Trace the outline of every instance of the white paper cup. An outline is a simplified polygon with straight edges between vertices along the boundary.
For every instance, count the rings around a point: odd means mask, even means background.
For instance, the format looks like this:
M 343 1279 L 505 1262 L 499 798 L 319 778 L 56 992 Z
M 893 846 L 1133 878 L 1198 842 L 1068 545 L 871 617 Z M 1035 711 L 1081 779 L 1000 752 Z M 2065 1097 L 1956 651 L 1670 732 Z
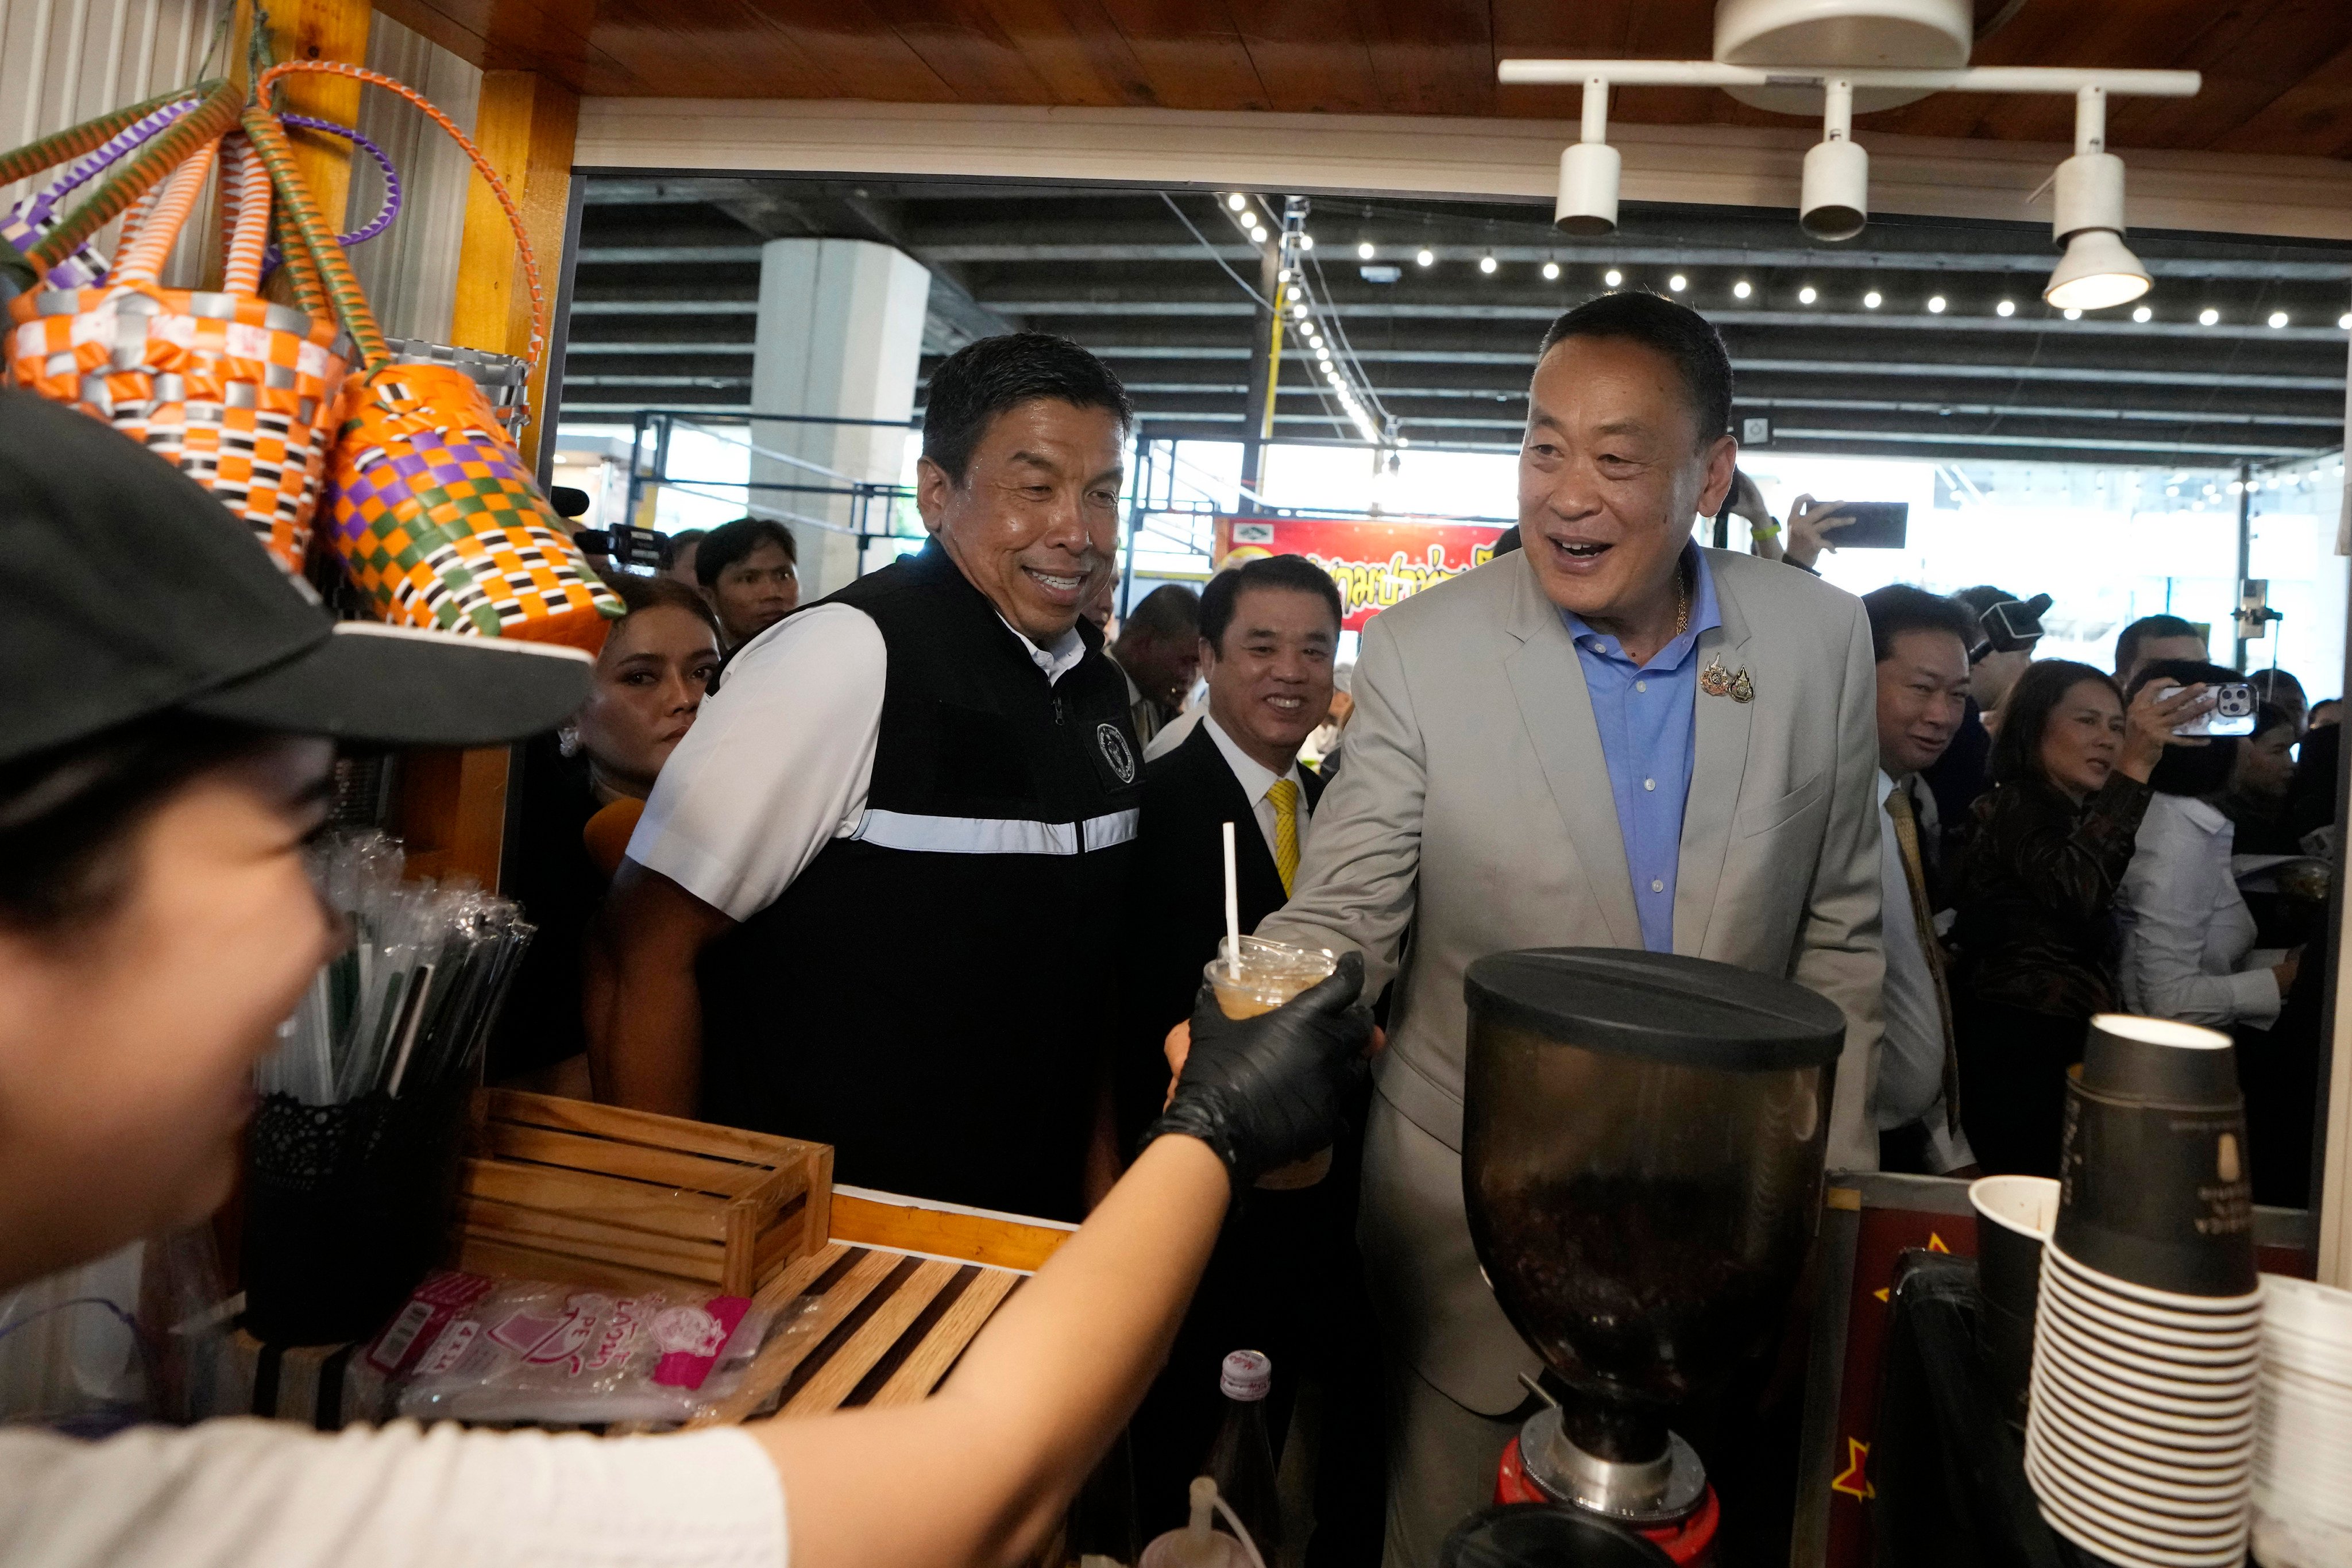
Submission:
M 2051 1495 L 2069 1513 L 2143 1551 L 2150 1548 L 2189 1555 L 2228 1550 L 2233 1541 L 2242 1552 L 2251 1513 L 2251 1498 L 2236 1503 L 2230 1517 L 2211 1521 L 2188 1521 L 2142 1513 L 2130 1505 L 2116 1502 L 2084 1484 L 2079 1475 L 2029 1453 L 2027 1472 L 2038 1493 Z
M 2221 1459 L 2252 1452 L 2254 1427 L 2250 1416 L 2244 1425 L 2230 1429 L 2200 1432 L 2158 1426 L 2132 1416 L 2120 1415 L 2071 1397 L 2065 1388 L 2052 1382 L 2037 1365 L 2032 1389 L 2035 1405 L 2046 1399 L 2058 1402 L 2074 1426 L 2106 1443 L 2130 1447 L 2157 1458 L 2174 1454 L 2210 1455 Z
M 2157 1311 L 2181 1314 L 2192 1323 L 2218 1316 L 2228 1317 L 2259 1312 L 2263 1296 L 2260 1290 L 2241 1295 L 2211 1297 L 2168 1291 L 2128 1281 L 2093 1268 L 2069 1256 L 2053 1241 L 2044 1247 L 2045 1268 L 2053 1259 L 2055 1265 L 2103 1290 Z
M 2063 1532 L 2101 1558 L 2115 1563 L 2152 1568 L 2236 1568 L 2242 1563 L 2251 1519 L 2251 1507 L 2233 1531 L 2205 1535 L 2185 1535 L 2150 1528 L 2119 1511 L 2098 1507 L 2063 1479 L 2053 1479 L 2046 1469 L 2036 1470 L 2029 1459 L 2028 1472 L 2047 1519 Z

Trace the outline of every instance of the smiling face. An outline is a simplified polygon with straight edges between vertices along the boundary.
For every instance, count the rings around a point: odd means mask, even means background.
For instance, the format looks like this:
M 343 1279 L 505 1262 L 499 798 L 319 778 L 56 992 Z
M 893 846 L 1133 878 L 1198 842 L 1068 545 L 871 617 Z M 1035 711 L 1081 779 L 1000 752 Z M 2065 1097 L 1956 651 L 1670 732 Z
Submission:
M 1717 510 L 1733 480 L 1737 446 L 1727 435 L 1701 433 L 1687 391 L 1673 361 L 1654 348 L 1627 339 L 1570 337 L 1555 345 L 1539 363 L 1530 388 L 1530 415 L 1518 468 L 1518 514 L 1522 545 L 1549 599 L 1598 628 L 1613 632 L 1674 612 L 1676 564 L 1698 513 Z
M 1876 664 L 1877 719 L 1881 767 L 1898 781 L 1932 765 L 1946 751 L 1963 721 L 1970 678 L 1966 649 L 1957 634 L 1923 627 L 1895 635 L 1886 657 Z
M 707 623 L 687 609 L 657 604 L 631 614 L 612 630 L 598 658 L 590 696 L 574 721 L 598 784 L 609 795 L 646 797 L 663 764 L 691 725 L 719 661 L 719 650 Z
M 1211 712 L 1225 733 L 1249 756 L 1276 773 L 1287 773 L 1304 742 L 1324 721 L 1331 700 L 1333 659 L 1339 630 L 1328 602 L 1318 595 L 1285 588 L 1259 586 L 1240 591 L 1220 649 L 1201 640 Z
M 2105 682 L 2083 679 L 2065 690 L 2048 716 L 2038 754 L 2042 772 L 2053 786 L 2079 802 L 2104 787 L 2119 754 L 2126 729 L 2123 707 Z
M 0 1286 L 204 1218 L 228 1194 L 237 1167 L 239 1133 L 253 1108 L 252 1073 L 317 969 L 344 939 L 311 886 L 301 843 L 323 817 L 331 748 L 324 742 L 288 740 L 201 774 L 173 792 L 132 828 L 123 850 L 124 892 L 89 926 L 61 938 L 0 928 Z
M 1101 578 L 1110 574 L 1118 531 L 1118 502 L 1122 482 L 1122 430 L 1111 411 L 1037 397 L 995 416 L 972 450 L 961 484 L 928 457 L 919 462 L 918 504 L 926 525 L 968 580 L 986 596 L 1008 623 L 1041 647 L 1066 635 Z
M 795 564 L 783 547 L 771 540 L 759 545 L 741 559 L 723 568 L 711 586 L 710 600 L 731 647 L 742 644 L 782 619 L 798 605 L 799 589 Z

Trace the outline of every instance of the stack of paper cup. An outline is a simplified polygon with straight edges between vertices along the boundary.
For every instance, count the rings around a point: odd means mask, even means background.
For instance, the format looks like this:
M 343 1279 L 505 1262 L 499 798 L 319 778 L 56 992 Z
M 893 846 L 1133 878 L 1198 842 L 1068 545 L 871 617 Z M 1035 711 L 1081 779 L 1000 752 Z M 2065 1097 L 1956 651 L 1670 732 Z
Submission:
M 2044 1517 L 2058 1532 L 2103 1559 L 2131 1568 L 2231 1568 L 2247 1554 L 2263 1296 L 2252 1262 L 2251 1192 L 2245 1175 L 2243 1115 L 2228 1036 L 2170 1022 L 2107 1016 L 2095 1020 L 2083 1067 L 2070 1087 L 2058 1217 L 2042 1258 L 2026 1440 L 2026 1470 Z
M 2266 1275 L 2263 1352 L 2255 1409 L 2256 1433 L 2252 1500 L 2254 1550 L 2267 1568 L 2338 1568 L 2352 1562 L 2352 1293 L 2294 1279 Z

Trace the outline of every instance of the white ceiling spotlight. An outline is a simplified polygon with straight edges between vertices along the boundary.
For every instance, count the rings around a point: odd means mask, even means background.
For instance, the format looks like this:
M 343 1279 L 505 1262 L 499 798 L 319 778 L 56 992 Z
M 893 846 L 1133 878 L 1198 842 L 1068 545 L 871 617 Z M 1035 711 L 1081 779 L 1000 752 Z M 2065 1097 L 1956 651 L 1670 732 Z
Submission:
M 1357 253 L 1360 260 L 1370 261 L 1375 258 L 1375 247 L 1372 242 L 1367 239 L 1360 242 L 1357 247 Z
M 1565 233 L 1590 237 L 1610 235 L 1617 230 L 1622 154 L 1605 142 L 1610 81 L 1605 77 L 1591 76 L 1583 84 L 1580 141 L 1563 149 L 1554 225 Z
M 1477 265 L 1482 274 L 1492 275 L 1497 270 L 1497 260 L 1490 252 L 1483 256 Z
M 1546 261 L 1542 267 L 1541 275 L 1548 281 L 1557 280 L 1560 275 L 1560 268 L 1557 261 Z
M 1824 83 L 1823 140 L 1807 152 L 1802 169 L 1800 225 L 1814 238 L 1834 241 L 1851 238 L 1862 232 L 1867 222 L 1868 159 L 1865 151 L 1851 140 L 1853 83 L 1845 78 L 1832 78 Z
M 1415 259 L 1418 266 L 1427 268 L 1433 265 L 1435 259 L 1433 251 L 1425 247 L 1417 251 Z
M 1817 289 L 1809 284 L 1800 289 L 1798 299 L 1801 304 L 1810 305 L 1815 303 L 1819 297 Z
M 1996 310 L 1997 315 L 2003 318 L 2013 316 L 2016 307 L 2012 300 L 2003 299 L 1997 303 Z
M 1240 213 L 1245 210 L 1248 205 L 1248 197 L 1241 192 L 1229 193 L 1225 199 L 1226 205 L 1229 210 L 1235 213 Z
M 1611 268 L 1604 275 L 1603 282 L 1608 288 L 1614 289 L 1622 285 L 1623 279 L 1622 272 L 1615 268 Z
M 2150 307 L 2143 305 L 2135 309 L 2132 314 L 2132 320 L 2137 323 L 2145 324 L 2152 320 L 2153 312 Z
M 1947 310 L 1948 301 L 1944 296 L 1938 295 L 1930 298 L 1927 302 L 1927 309 L 1929 313 L 1941 314 Z
M 2045 301 L 2062 309 L 2095 310 L 2126 303 L 2145 294 L 2152 285 L 2147 270 L 2123 243 L 2125 169 L 2121 159 L 2105 152 L 2105 89 L 2093 84 L 2077 91 L 2076 153 L 2060 164 L 2056 174 L 2053 233 L 2065 250 L 2044 291 Z
M 1677 273 L 1671 276 L 1668 280 L 1669 290 L 1679 293 L 1685 290 L 1688 286 L 1688 280 L 1685 275 Z
M 1752 293 L 1752 287 L 1746 279 L 1736 281 L 1732 291 L 1735 298 L 1743 300 L 1748 299 Z
M 2037 96 L 2066 93 L 2183 98 L 2199 92 L 2202 79 L 2194 71 L 2060 67 L 1976 67 L 1969 64 L 1977 0 L 1716 0 L 1713 60 L 1508 58 L 1497 62 L 1497 80 L 1504 85 L 1574 86 L 1582 89 L 1581 139 L 1563 151 L 1555 223 L 1570 235 L 1601 236 L 1616 232 L 1622 159 L 1605 139 L 1608 93 L 1612 88 L 1661 86 L 1722 89 L 1740 100 L 1784 115 L 1822 114 L 1824 137 L 1804 157 L 1801 213 L 1803 229 L 1820 239 L 1843 239 L 1859 233 L 1868 218 L 1868 158 L 1851 135 L 1851 117 L 1951 91 Z M 2139 275 L 2138 289 L 2084 307 L 2126 302 L 2146 288 L 2145 274 L 2122 246 L 2120 163 L 2085 167 L 2082 155 L 2105 158 L 2103 123 L 2060 178 L 2061 238 L 2070 243 L 2053 290 L 2093 278 Z

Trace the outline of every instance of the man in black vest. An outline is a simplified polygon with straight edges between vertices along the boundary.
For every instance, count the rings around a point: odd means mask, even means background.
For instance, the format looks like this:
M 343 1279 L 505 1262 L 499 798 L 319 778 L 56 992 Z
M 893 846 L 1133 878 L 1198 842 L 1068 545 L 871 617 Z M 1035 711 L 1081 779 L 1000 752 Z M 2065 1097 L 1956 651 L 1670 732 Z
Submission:
M 1329 709 L 1343 605 L 1331 576 L 1300 556 L 1254 560 L 1216 576 L 1200 596 L 1201 658 L 1209 688 L 1203 717 L 1180 746 L 1149 764 L 1124 934 L 1122 1016 L 1118 1077 L 1121 1146 L 1128 1149 L 1160 1107 L 1170 1078 L 1160 1044 L 1171 1026 L 1187 1016 L 1223 930 L 1222 825 L 1235 824 L 1239 926 L 1245 932 L 1284 904 L 1324 785 L 1296 756 Z M 1318 1382 L 1324 1396 L 1309 1566 L 1374 1562 L 1381 1549 L 1385 1460 L 1380 1438 L 1379 1368 L 1352 1240 L 1357 1152 L 1346 1138 L 1328 1176 L 1276 1173 L 1236 1209 L 1163 1372 L 1131 1427 L 1139 1508 L 1146 1534 L 1182 1522 L 1188 1480 L 1200 1470 L 1223 1415 L 1218 1367 L 1230 1350 L 1263 1350 L 1274 1362 L 1268 1426 L 1279 1452 L 1301 1384 Z
M 1129 402 L 1113 373 L 1076 344 L 1041 333 L 980 340 L 945 361 L 931 377 L 917 497 L 930 542 L 746 642 L 660 777 L 614 887 L 590 1008 L 592 1056 L 600 1099 L 833 1143 L 837 1181 L 999 1210 L 1074 1219 L 1116 994 L 1114 931 L 1094 913 L 1123 897 L 1138 815 L 1140 752 L 1126 715 L 1125 684 L 1079 607 L 1112 566 Z

